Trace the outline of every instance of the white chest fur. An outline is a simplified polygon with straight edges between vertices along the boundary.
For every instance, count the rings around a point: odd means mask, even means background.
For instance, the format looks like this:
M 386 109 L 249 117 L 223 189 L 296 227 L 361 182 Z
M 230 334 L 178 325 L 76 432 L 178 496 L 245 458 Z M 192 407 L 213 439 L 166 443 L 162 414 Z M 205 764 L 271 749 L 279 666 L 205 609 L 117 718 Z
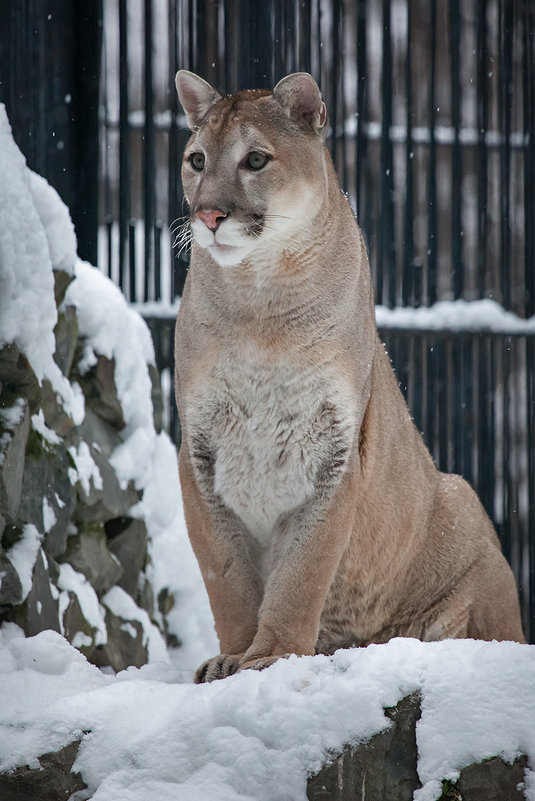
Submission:
M 300 366 L 283 359 L 249 358 L 243 353 L 243 358 L 215 366 L 192 408 L 193 430 L 207 432 L 214 457 L 213 491 L 242 521 L 259 545 L 267 545 L 279 517 L 298 507 L 314 494 L 318 479 L 342 437 L 348 444 L 352 436 L 354 413 L 347 388 L 342 385 L 337 386 L 330 369 L 304 364 Z

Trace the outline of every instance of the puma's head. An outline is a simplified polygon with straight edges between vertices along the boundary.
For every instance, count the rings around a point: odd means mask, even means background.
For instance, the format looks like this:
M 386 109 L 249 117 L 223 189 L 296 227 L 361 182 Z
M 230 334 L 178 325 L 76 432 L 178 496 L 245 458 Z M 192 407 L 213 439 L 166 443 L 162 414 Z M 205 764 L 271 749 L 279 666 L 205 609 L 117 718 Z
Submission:
M 237 265 L 253 255 L 253 251 L 273 253 L 296 250 L 313 225 L 313 221 L 325 198 L 327 187 L 324 140 L 327 118 L 325 107 L 315 80 L 308 73 L 296 73 L 283 78 L 271 92 L 260 90 L 244 91 L 224 98 L 204 80 L 191 72 L 180 70 L 176 77 L 177 90 L 192 134 L 185 151 L 182 170 L 182 180 L 191 215 L 191 227 L 195 240 L 221 266 Z

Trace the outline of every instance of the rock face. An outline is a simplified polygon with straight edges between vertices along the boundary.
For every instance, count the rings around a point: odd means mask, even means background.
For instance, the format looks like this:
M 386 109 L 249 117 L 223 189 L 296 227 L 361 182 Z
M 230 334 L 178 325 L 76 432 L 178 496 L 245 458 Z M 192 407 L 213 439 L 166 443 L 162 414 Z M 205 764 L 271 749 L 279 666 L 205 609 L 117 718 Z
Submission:
M 372 737 L 369 741 L 346 747 L 342 753 L 308 781 L 307 794 L 308 801 L 412 801 L 414 791 L 422 787 L 417 772 L 417 761 L 416 724 L 420 716 L 420 698 L 418 693 L 405 698 L 394 708 L 385 709 L 385 714 L 392 722 L 390 727 Z M 498 757 L 462 768 L 457 782 L 444 781 L 442 794 L 439 801 L 521 801 L 526 797 L 524 793 L 524 772 L 527 766 L 527 757 L 521 756 L 512 764 L 508 764 Z
M 76 307 L 62 304 L 57 313 L 55 362 L 72 385 L 77 384 L 84 396 L 85 417 L 77 424 L 47 380 L 39 381 L 24 354 L 11 342 L 0 347 L 0 621 L 11 621 L 20 625 L 29 637 L 47 628 L 60 632 L 94 663 L 119 670 L 131 665 L 140 666 L 148 660 L 147 632 L 138 615 L 132 620 L 108 609 L 102 599 L 114 587 L 120 587 L 143 612 L 153 617 L 153 599 L 146 576 L 148 534 L 143 520 L 132 518 L 131 509 L 143 496 L 131 482 L 123 487 L 111 463 L 114 451 L 122 444 L 125 417 L 115 384 L 115 360 L 99 354 L 92 368 L 81 371 L 79 366 L 85 343 L 80 335 Z M 71 276 L 55 270 L 55 301 L 61 305 Z M 153 403 L 158 411 L 158 374 L 153 368 L 151 374 Z
M 79 747 L 79 740 L 70 744 L 56 753 L 43 754 L 39 759 L 41 769 L 31 769 L 27 766 L 18 768 L 10 773 L 0 774 L 0 798 L 9 801 L 58 801 L 70 799 L 73 793 L 86 787 L 79 774 L 71 772 Z

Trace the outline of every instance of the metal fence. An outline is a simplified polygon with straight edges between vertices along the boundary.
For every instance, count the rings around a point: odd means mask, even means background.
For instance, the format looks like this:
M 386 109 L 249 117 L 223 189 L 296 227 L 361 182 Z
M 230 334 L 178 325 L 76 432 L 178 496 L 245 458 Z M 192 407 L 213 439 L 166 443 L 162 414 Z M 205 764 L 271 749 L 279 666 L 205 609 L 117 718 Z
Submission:
M 496 525 L 519 584 L 525 629 L 535 640 L 535 326 L 503 323 L 497 332 L 475 319 L 479 301 L 491 298 L 522 320 L 535 315 L 535 4 L 519 0 L 271 0 L 261 3 L 232 0 L 105 0 L 101 98 L 100 264 L 141 307 L 151 326 L 165 386 L 171 387 L 173 313 L 169 306 L 181 292 L 187 269 L 187 254 L 175 255 L 172 231 L 176 220 L 184 214 L 180 181 L 181 152 L 188 135 L 174 89 L 174 72 L 183 67 L 196 71 L 225 93 L 249 87 L 270 87 L 285 74 L 299 70 L 311 71 L 319 82 L 329 110 L 331 127 L 327 143 L 368 243 L 377 303 L 389 308 L 430 306 L 438 301 L 462 299 L 472 304 L 457 329 L 419 330 L 395 320 L 381 331 L 417 424 L 441 469 L 461 473 L 473 484 Z M 178 424 L 169 387 L 169 427 L 178 437 Z

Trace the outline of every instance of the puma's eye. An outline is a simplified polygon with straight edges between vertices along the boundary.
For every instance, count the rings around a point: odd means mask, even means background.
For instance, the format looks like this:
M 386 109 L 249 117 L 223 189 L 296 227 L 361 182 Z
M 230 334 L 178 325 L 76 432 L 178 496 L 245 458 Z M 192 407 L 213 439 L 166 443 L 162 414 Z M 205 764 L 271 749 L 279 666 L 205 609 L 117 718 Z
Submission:
M 268 160 L 268 156 L 263 153 L 256 151 L 252 151 L 248 156 L 246 161 L 247 167 L 253 170 L 260 170 L 267 164 Z
M 193 168 L 197 171 L 201 171 L 204 169 L 205 161 L 205 155 L 199 152 L 191 154 L 189 158 L 190 163 Z

